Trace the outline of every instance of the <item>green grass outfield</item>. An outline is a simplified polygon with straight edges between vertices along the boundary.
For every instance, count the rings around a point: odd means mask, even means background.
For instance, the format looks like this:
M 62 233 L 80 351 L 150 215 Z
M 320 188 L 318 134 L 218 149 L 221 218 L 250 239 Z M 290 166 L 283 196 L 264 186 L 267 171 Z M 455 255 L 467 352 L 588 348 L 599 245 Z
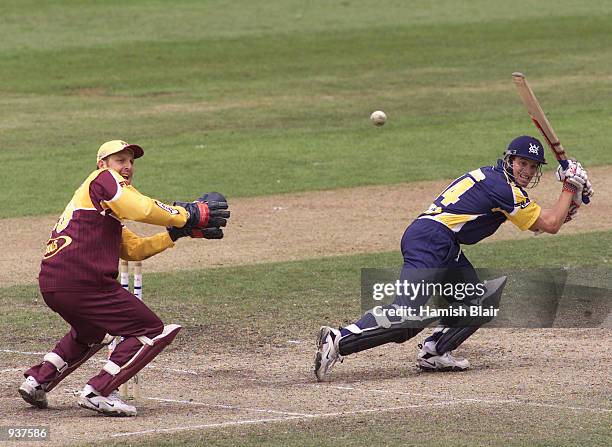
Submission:
M 226 333 L 250 331 L 249 340 L 283 340 L 288 337 L 309 338 L 321 324 L 347 324 L 360 315 L 360 268 L 397 268 L 401 268 L 401 255 L 397 252 L 380 253 L 238 267 L 229 267 L 171 273 L 152 273 L 145 276 L 146 303 L 166 321 L 179 322 L 195 335 L 202 333 L 209 339 L 217 333 L 224 341 Z M 476 267 L 515 269 L 537 267 L 601 267 L 611 264 L 612 238 L 609 232 L 597 232 L 580 235 L 534 238 L 510 243 L 506 241 L 467 247 L 466 253 Z M 43 304 L 36 285 L 0 288 L 0 340 L 19 340 L 19 346 L 35 349 L 44 339 L 51 343 L 66 331 L 66 323 Z M 282 316 L 270 321 L 270 315 Z M 578 245 L 580 250 L 567 250 Z M 46 328 L 43 333 L 33 328 Z
M 0 217 L 58 213 L 94 165 L 94 152 L 103 141 L 119 138 L 143 144 L 148 156 L 137 164 L 136 185 L 145 193 L 165 200 L 190 199 L 209 189 L 234 197 L 455 177 L 462 171 L 493 162 L 514 135 L 535 132 L 510 82 L 510 74 L 519 69 L 527 74 L 564 143 L 587 166 L 612 164 L 609 94 L 612 83 L 612 3 L 604 1 L 575 2 L 565 1 L 473 1 L 466 5 L 451 1 L 314 1 L 222 2 L 178 1 L 88 2 L 3 1 L 0 7 L 3 25 L 0 29 L 0 153 L 2 201 Z M 372 109 L 386 110 L 390 122 L 377 130 L 367 120 Z

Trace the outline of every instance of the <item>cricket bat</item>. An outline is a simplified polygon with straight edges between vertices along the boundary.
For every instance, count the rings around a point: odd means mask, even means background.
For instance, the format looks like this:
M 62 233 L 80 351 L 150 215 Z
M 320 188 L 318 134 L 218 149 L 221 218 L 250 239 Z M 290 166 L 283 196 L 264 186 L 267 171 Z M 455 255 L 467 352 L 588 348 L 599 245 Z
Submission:
M 547 118 L 536 97 L 533 91 L 530 87 L 524 75 L 519 72 L 512 73 L 512 79 L 517 89 L 518 93 L 528 112 L 534 124 L 546 141 L 548 145 L 553 152 L 560 165 L 566 170 L 568 165 L 566 152 Z M 590 201 L 589 197 L 583 196 L 582 199 L 583 203 L 588 204 Z

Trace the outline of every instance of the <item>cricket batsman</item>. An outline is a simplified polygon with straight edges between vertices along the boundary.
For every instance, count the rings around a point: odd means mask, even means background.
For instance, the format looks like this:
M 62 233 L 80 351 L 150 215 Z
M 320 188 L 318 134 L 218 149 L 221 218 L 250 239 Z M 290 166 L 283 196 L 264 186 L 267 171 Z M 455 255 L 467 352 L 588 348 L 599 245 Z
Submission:
M 71 326 L 70 330 L 43 359 L 41 363 L 23 373 L 26 378 L 18 390 L 24 400 L 37 408 L 47 408 L 47 394 L 72 372 L 118 335 L 123 338 L 99 373 L 88 381 L 78 398 L 78 406 L 110 416 L 136 416 L 137 408 L 122 401 L 116 390 L 156 357 L 175 337 L 182 327 L 176 324 L 165 325 L 156 314 L 134 295 L 121 287 L 117 280 L 119 258 L 130 261 L 143 260 L 174 246 L 177 239 L 183 237 L 221 239 L 230 213 L 226 199 L 220 193 L 207 193 L 194 202 L 175 202 L 169 205 L 141 194 L 132 184 L 134 161 L 145 154 L 141 146 L 114 139 L 103 144 L 97 152 L 97 167 L 78 188 L 51 232 L 41 264 L 39 286 L 45 303 Z M 164 231 L 150 237 L 139 237 L 122 224 L 124 219 L 167 227 Z
M 399 282 L 416 283 L 476 284 L 480 282 L 472 265 L 460 249 L 462 244 L 474 244 L 495 233 L 501 224 L 509 220 L 522 231 L 557 233 L 563 224 L 575 218 L 583 197 L 590 197 L 594 194 L 586 171 L 579 162 L 570 161 L 567 170 L 557 167 L 556 176 L 563 187 L 556 203 L 551 209 L 544 209 L 530 199 L 526 190 L 539 182 L 542 165 L 546 163 L 542 144 L 535 137 L 521 136 L 511 141 L 501 160 L 494 166 L 485 166 L 466 173 L 455 180 L 437 197 L 429 208 L 407 227 L 400 243 L 404 260 Z M 391 342 L 402 343 L 422 332 L 425 325 L 417 319 L 412 320 L 385 311 L 406 307 L 416 310 L 429 301 L 429 295 L 421 293 L 409 297 L 398 291 L 392 304 L 368 311 L 356 323 L 337 329 L 326 326 L 320 328 L 314 362 L 314 370 L 317 380 L 322 381 L 327 378 L 334 364 L 345 356 Z M 492 319 L 483 317 L 469 319 L 443 316 L 439 321 L 439 325 L 420 347 L 416 362 L 420 368 L 430 371 L 466 370 L 469 366 L 468 360 L 453 356 L 451 352 L 457 348 L 481 326 Z M 502 277 L 488 282 L 480 303 L 498 304 L 506 278 Z

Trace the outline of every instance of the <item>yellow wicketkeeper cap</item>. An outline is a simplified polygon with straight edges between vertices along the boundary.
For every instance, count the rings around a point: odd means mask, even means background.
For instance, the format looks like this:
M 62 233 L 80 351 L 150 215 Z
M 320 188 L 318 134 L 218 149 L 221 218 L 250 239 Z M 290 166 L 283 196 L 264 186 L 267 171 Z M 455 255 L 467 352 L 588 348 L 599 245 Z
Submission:
M 97 153 L 97 162 L 104 158 L 112 154 L 117 153 L 125 149 L 131 149 L 134 155 L 134 159 L 140 158 L 144 155 L 144 151 L 140 146 L 132 144 L 128 144 L 127 142 L 120 140 L 113 140 L 105 143 L 101 145 Z

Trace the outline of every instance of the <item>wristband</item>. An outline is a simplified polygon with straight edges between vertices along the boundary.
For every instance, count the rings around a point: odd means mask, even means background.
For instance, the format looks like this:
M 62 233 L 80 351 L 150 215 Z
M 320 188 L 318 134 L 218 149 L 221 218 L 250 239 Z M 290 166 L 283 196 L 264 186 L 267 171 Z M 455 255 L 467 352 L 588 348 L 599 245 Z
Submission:
M 564 181 L 562 190 L 565 191 L 572 192 L 570 193 L 574 194 L 577 192 L 578 188 L 574 185 L 566 181 Z

